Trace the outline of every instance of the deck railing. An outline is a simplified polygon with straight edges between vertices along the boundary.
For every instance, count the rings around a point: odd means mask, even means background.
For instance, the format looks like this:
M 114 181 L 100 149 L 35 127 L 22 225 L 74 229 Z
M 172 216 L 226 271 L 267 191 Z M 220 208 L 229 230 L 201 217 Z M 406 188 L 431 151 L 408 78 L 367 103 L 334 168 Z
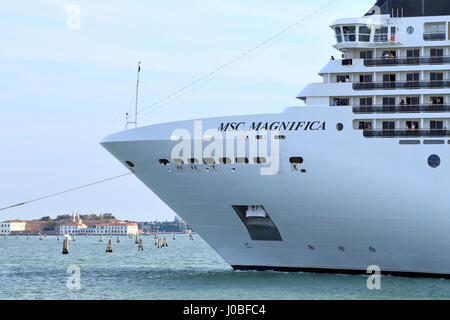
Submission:
M 429 113 L 450 112 L 450 105 L 446 104 L 406 104 L 404 105 L 380 105 L 364 106 L 362 105 L 353 107 L 353 112 L 359 114 L 364 114 L 387 113 Z
M 381 82 L 371 82 L 363 83 L 359 82 L 353 83 L 353 90 L 382 90 L 405 89 L 420 89 L 424 88 L 427 89 L 446 88 L 450 88 L 450 80 L 439 80 L 433 81 L 430 80 L 426 81 L 403 81 Z
M 450 137 L 450 130 L 442 129 L 437 130 L 431 129 L 411 129 L 409 130 L 364 130 L 364 137 L 369 138 L 379 137 L 380 138 L 403 138 L 414 137 L 418 138 L 425 137 L 423 138 L 432 137 Z
M 364 65 L 367 67 L 394 66 L 405 65 L 423 65 L 446 64 L 450 64 L 450 56 L 440 56 L 438 57 L 418 57 L 396 58 L 384 58 L 368 59 L 364 59 Z

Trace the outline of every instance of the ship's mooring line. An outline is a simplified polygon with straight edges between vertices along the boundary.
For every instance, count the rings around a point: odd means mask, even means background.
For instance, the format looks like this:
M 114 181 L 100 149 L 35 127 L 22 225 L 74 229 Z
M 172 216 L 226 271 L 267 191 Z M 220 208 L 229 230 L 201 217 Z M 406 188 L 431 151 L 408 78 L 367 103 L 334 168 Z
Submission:
M 168 103 L 169 100 L 182 93 L 188 89 L 228 67 L 235 64 L 242 59 L 247 56 L 255 52 L 281 36 L 286 33 L 287 33 L 300 26 L 300 24 L 312 17 L 333 4 L 336 0 L 331 0 L 329 2 L 300 20 L 267 39 L 260 43 L 256 46 L 249 50 L 239 55 L 222 65 L 210 72 L 205 74 L 183 87 L 175 91 L 150 105 L 139 110 L 138 113 L 145 111 L 152 108 L 165 102 Z
M 49 195 L 38 198 L 31 200 L 15 204 L 7 207 L 1 208 L 0 207 L 0 211 L 2 211 L 26 205 L 30 203 L 35 202 L 42 200 L 60 195 L 82 189 L 92 186 L 107 182 L 113 180 L 121 178 L 132 174 L 132 172 L 131 172 L 117 176 L 105 179 L 95 182 L 81 186 L 66 190 L 62 191 Z

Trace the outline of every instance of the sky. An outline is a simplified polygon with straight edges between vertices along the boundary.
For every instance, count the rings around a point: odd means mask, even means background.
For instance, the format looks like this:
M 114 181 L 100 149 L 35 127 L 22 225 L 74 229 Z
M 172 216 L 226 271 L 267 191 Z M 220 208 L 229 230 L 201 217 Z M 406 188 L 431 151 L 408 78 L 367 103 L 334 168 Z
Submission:
M 0 208 L 125 173 L 126 169 L 99 144 L 102 138 L 125 128 L 125 113 L 134 110 L 137 63 L 142 61 L 139 101 L 139 110 L 144 108 L 245 52 L 320 8 L 331 0 L 173 0 L 169 1 L 109 0 L 4 0 L 0 13 L 0 177 Z M 361 16 L 374 4 L 374 0 L 339 0 L 316 15 L 300 23 L 298 27 L 242 60 L 164 104 L 139 113 L 139 126 L 182 120 L 221 116 L 283 112 L 286 107 L 302 105 L 295 97 L 307 83 L 322 81 L 317 74 L 332 55 L 339 57 L 339 53 L 332 46 L 335 40 L 329 25 L 336 19 Z M 68 194 L 0 212 L 0 221 L 11 219 L 32 219 L 76 212 L 83 214 L 113 213 L 117 218 L 138 221 L 173 220 L 175 214 L 134 176 L 127 177 Z

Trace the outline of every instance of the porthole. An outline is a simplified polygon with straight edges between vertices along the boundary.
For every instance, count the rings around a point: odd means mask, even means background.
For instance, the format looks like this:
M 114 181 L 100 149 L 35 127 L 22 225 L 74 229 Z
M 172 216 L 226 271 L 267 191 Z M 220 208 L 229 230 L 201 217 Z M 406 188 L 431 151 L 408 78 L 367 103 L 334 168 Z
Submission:
M 267 161 L 267 159 L 263 157 L 258 157 L 254 158 L 254 163 L 259 164 L 265 164 Z
M 372 247 L 370 247 L 369 250 L 370 252 L 375 253 L 376 253 L 376 248 Z
M 133 163 L 130 161 L 125 161 L 125 162 L 130 168 L 134 168 L 135 167 L 134 163 Z
M 233 161 L 229 158 L 220 158 L 219 161 L 220 164 L 225 165 L 233 163 L 231 162 Z
M 290 159 L 290 163 L 293 164 L 302 164 L 304 161 L 305 160 L 301 157 L 291 157 Z
M 199 164 L 199 161 L 198 160 L 194 158 L 189 158 L 191 159 L 188 159 L 189 164 Z
M 315 247 L 311 245 L 308 245 L 308 249 L 312 251 L 315 251 Z
M 408 28 L 407 26 L 407 33 L 411 35 L 413 34 L 415 30 L 413 26 L 409 26 Z
M 204 162 L 205 165 L 213 165 L 215 164 L 215 160 L 212 158 L 204 158 L 203 162 Z
M 338 131 L 342 131 L 344 129 L 344 125 L 342 123 L 338 123 L 336 126 L 336 127 Z
M 236 158 L 236 163 L 239 164 L 247 164 L 249 163 L 249 159 L 245 157 L 240 157 Z
M 231 170 L 232 172 L 236 172 L 237 171 L 236 168 L 232 168 Z
M 436 168 L 440 166 L 441 162 L 441 160 L 439 156 L 434 154 L 430 156 L 429 155 L 428 162 L 429 166 L 433 168 Z
M 184 161 L 181 159 L 173 159 L 173 163 L 176 165 L 180 165 L 184 164 Z
M 169 160 L 165 159 L 160 159 L 159 162 L 162 166 L 168 166 L 170 164 Z
M 345 247 L 341 246 L 339 246 L 338 249 L 339 251 L 344 252 L 345 251 Z
M 279 140 L 285 140 L 286 138 L 286 136 L 282 135 L 276 135 L 274 138 L 274 139 Z

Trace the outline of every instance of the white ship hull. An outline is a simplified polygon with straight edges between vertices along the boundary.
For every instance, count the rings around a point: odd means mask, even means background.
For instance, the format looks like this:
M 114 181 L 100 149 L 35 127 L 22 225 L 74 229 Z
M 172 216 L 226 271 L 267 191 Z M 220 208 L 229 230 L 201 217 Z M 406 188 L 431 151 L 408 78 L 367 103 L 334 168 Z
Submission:
M 280 143 L 280 171 L 274 175 L 261 175 L 259 164 L 242 164 L 216 165 L 217 172 L 206 171 L 207 164 L 196 164 L 198 171 L 193 171 L 185 163 L 183 172 L 176 172 L 174 165 L 162 166 L 159 159 L 171 159 L 172 148 L 179 142 L 171 141 L 174 129 L 183 128 L 192 132 L 194 122 L 190 121 L 151 126 L 122 132 L 105 138 L 102 145 L 126 166 L 126 161 L 132 161 L 134 174 L 181 217 L 235 269 L 305 270 L 350 273 L 365 273 L 369 266 L 378 265 L 384 273 L 439 275 L 450 275 L 450 147 L 447 140 L 445 145 L 400 145 L 397 139 L 369 139 L 364 137 L 362 131 L 353 130 L 352 123 L 355 117 L 351 108 L 332 109 L 323 107 L 291 109 L 281 114 L 235 117 L 203 120 L 203 129 L 217 129 L 224 122 L 266 122 L 319 121 L 327 123 L 325 130 L 300 130 L 279 132 L 287 137 Z M 282 241 L 269 241 L 253 240 L 251 234 L 232 206 L 260 205 L 264 207 L 279 232 Z M 307 172 L 293 171 L 289 159 L 296 156 L 304 158 L 304 163 L 299 166 Z M 443 163 L 437 168 L 431 168 L 426 161 L 431 154 L 439 155 Z M 344 131 L 336 130 L 336 123 L 344 124 Z

